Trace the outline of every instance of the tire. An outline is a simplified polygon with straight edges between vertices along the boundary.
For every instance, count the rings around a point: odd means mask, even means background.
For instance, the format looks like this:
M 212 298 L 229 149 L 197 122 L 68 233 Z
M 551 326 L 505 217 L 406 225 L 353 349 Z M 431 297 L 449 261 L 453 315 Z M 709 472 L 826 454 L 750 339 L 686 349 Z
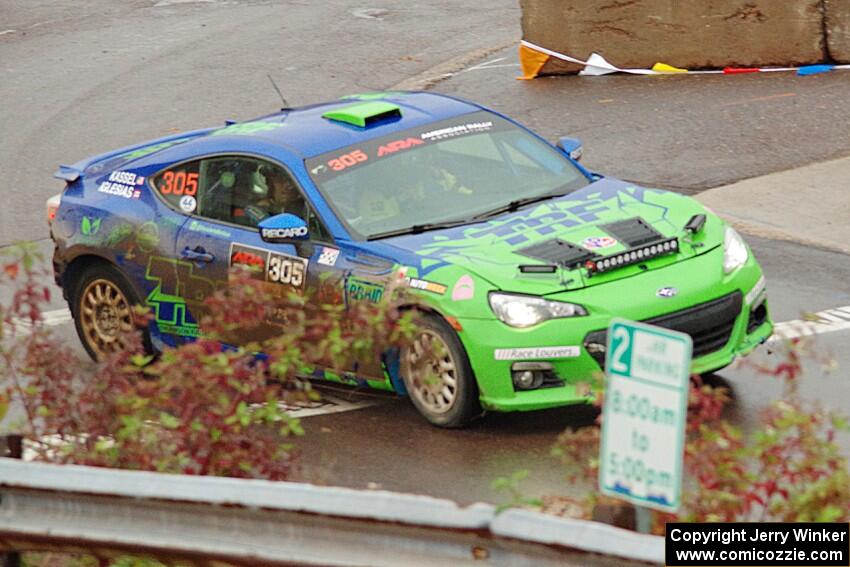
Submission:
M 102 360 L 111 353 L 119 351 L 125 347 L 124 342 L 120 340 L 123 334 L 133 330 L 132 306 L 142 303 L 134 289 L 116 268 L 107 264 L 96 264 L 83 269 L 74 283 L 69 303 L 75 323 L 75 328 L 84 348 L 92 359 L 97 362 Z M 145 350 L 150 353 L 152 350 L 148 331 L 144 330 L 142 338 Z
M 416 324 L 417 330 L 411 345 L 404 347 L 401 352 L 401 373 L 411 401 L 422 416 L 435 426 L 446 428 L 462 428 L 482 413 L 477 384 L 464 348 L 454 330 L 439 316 L 423 313 L 417 317 Z M 437 371 L 440 377 L 434 376 L 433 371 Z

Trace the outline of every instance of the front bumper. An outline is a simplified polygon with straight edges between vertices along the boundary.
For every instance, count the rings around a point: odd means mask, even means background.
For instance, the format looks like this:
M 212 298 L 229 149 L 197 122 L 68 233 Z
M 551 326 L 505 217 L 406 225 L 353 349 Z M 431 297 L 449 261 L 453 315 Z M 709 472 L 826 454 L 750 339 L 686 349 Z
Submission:
M 706 373 L 729 365 L 736 357 L 746 355 L 770 336 L 773 328 L 766 311 L 767 306 L 761 269 L 751 254 L 748 263 L 731 274 L 724 274 L 722 268 L 723 248 L 717 249 L 670 266 L 601 285 L 553 295 L 547 298 L 578 303 L 588 308 L 589 316 L 552 320 L 528 329 L 512 328 L 495 319 L 459 318 L 463 330 L 460 334 L 478 383 L 483 408 L 499 411 L 527 411 L 588 402 L 592 397 L 589 386 L 601 380 L 604 361 L 604 334 L 613 316 L 644 321 L 688 332 L 694 340 L 693 373 Z M 515 391 L 511 378 L 511 365 L 519 359 L 549 362 L 558 376 L 564 381 L 562 386 L 526 391 Z M 659 298 L 656 293 L 661 287 L 676 287 L 680 292 L 674 297 Z M 762 304 L 763 323 L 755 325 L 751 322 L 752 312 Z M 535 358 L 532 349 L 547 349 L 558 357 L 545 358 L 547 350 L 540 350 L 542 358 Z M 556 347 L 577 347 L 552 351 Z

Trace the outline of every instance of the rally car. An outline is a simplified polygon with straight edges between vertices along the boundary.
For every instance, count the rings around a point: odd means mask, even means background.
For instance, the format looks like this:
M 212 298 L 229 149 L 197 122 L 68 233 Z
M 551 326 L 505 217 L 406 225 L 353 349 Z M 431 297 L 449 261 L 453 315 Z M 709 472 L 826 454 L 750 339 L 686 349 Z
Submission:
M 58 170 L 56 176 L 68 182 L 62 193 L 48 202 L 56 279 L 69 302 L 83 346 L 96 359 L 120 347 L 121 330 L 131 326 L 130 305 L 146 303 L 155 315 L 148 336 L 154 350 L 198 337 L 204 298 L 226 282 L 235 265 L 259 267 L 263 279 L 286 290 L 321 291 L 317 296 L 346 303 L 381 300 L 390 278 L 403 277 L 422 316 L 414 345 L 388 359 L 358 366 L 356 373 L 320 368 L 314 375 L 407 394 L 424 417 L 438 426 L 460 427 L 485 411 L 532 410 L 588 402 L 588 380 L 605 367 L 606 327 L 614 315 L 686 332 L 693 338 L 693 373 L 711 373 L 752 350 L 771 334 L 763 273 L 744 240 L 729 226 L 690 197 L 606 178 L 579 165 L 581 143 L 569 137 L 552 144 L 507 117 L 473 103 L 434 93 L 389 92 L 346 97 L 332 102 L 277 112 L 254 120 L 180 134 L 104 154 Z M 284 333 L 285 327 L 269 318 L 267 333 Z

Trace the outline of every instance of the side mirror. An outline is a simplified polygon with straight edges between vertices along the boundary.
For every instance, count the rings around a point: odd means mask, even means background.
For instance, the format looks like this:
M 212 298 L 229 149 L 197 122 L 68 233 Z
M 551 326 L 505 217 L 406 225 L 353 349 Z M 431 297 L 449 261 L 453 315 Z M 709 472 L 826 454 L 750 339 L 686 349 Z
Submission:
M 558 141 L 556 145 L 574 161 L 580 161 L 583 153 L 583 147 L 580 139 L 569 137 L 561 137 Z
M 296 215 L 288 213 L 283 213 L 262 220 L 258 225 L 261 237 L 265 242 L 274 243 L 290 243 L 309 240 L 310 236 L 306 221 L 300 217 Z

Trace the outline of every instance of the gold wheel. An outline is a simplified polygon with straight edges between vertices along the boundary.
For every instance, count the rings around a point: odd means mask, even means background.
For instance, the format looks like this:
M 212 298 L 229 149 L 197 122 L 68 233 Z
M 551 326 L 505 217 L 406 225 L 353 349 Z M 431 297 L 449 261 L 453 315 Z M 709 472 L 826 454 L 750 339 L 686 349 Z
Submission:
M 457 365 L 448 346 L 439 334 L 429 329 L 422 329 L 415 338 L 410 346 L 406 349 L 402 358 L 402 372 L 409 380 L 411 395 L 430 412 L 437 414 L 448 412 L 454 405 L 458 391 Z
M 87 345 L 94 354 L 96 359 L 101 360 L 110 354 L 120 350 L 124 347 L 122 337 L 133 329 L 133 322 L 131 306 L 127 298 L 120 288 L 113 282 L 107 279 L 98 278 L 91 281 L 85 288 L 80 296 L 79 309 L 80 326 Z

